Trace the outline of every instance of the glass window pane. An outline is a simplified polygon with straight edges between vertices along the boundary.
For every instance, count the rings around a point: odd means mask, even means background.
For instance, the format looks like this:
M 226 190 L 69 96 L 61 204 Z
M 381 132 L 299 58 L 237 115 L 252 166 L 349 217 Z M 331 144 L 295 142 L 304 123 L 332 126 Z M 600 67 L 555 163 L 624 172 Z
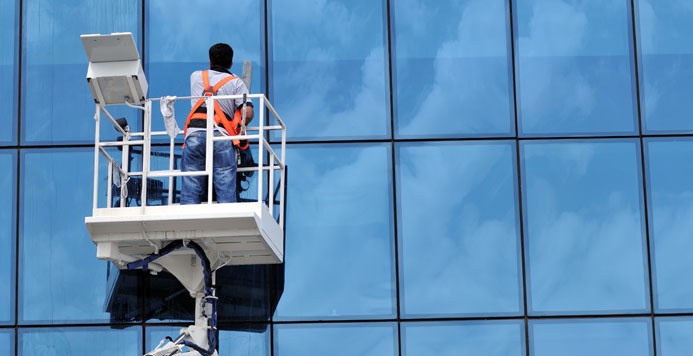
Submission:
M 345 356 L 353 355 L 370 356 L 385 356 L 398 354 L 396 325 L 391 323 L 380 323 L 358 324 L 283 325 L 275 325 L 274 340 L 274 356 L 283 356 L 322 355 Z
M 429 355 L 444 356 L 474 356 L 478 355 L 495 356 L 525 355 L 524 321 L 518 320 L 516 321 L 490 322 L 446 322 L 402 323 L 403 345 L 403 355 L 410 356 L 425 356 Z
M 113 329 L 106 327 L 60 327 L 62 328 L 39 329 L 19 329 L 19 354 L 25 356 L 60 355 L 141 355 L 142 336 L 140 327 L 132 327 L 121 329 Z
M 637 11 L 638 39 L 640 54 L 640 80 L 641 108 L 643 120 L 643 131 L 693 131 L 693 122 L 690 118 L 693 111 L 693 105 L 690 99 L 693 95 L 693 44 L 690 40 L 690 35 L 693 31 L 693 9 L 687 1 L 669 1 L 639 0 L 635 2 Z
M 656 318 L 655 321 L 657 345 L 657 354 L 668 356 L 682 356 L 689 355 L 693 347 L 693 318 L 689 317 L 671 317 L 669 318 Z
M 286 278 L 285 289 L 276 313 L 278 319 L 335 319 L 351 317 L 365 318 L 392 317 L 395 311 L 394 252 L 392 231 L 391 152 L 388 145 L 332 145 L 290 145 L 287 154 L 290 158 L 287 199 L 286 247 L 285 252 Z
M 680 311 L 693 309 L 693 276 L 689 273 L 693 267 L 693 241 L 691 237 L 691 217 L 693 213 L 693 167 L 690 163 L 693 152 L 693 139 L 660 140 L 647 140 L 648 201 L 650 206 L 648 211 L 650 215 L 650 237 L 652 248 L 653 279 L 656 310 Z
M 529 135 L 594 134 L 598 133 L 629 134 L 637 131 L 634 95 L 634 75 L 631 42 L 630 2 L 623 0 L 574 0 L 556 1 L 534 0 L 514 0 L 516 23 L 518 102 L 521 134 Z
M 466 314 L 503 315 L 523 313 L 520 255 L 516 186 L 517 170 L 515 163 L 515 146 L 514 142 L 472 144 L 450 143 L 423 144 L 418 142 L 397 146 L 398 217 L 400 244 L 401 283 L 403 315 L 418 316 Z
M 4 48 L 0 53 L 0 78 L 4 78 L 0 83 L 0 125 L 3 129 L 0 132 L 0 144 L 8 143 L 9 144 L 16 143 L 17 125 L 17 95 L 18 88 L 16 64 L 17 62 L 17 42 L 19 10 L 18 4 L 18 0 L 0 0 L 0 6 L 3 10 L 0 14 L 0 48 Z
M 104 310 L 104 303 L 107 290 L 107 262 L 96 260 L 96 249 L 89 236 L 84 225 L 84 217 L 91 214 L 93 177 L 93 149 L 25 150 L 21 155 L 20 258 L 20 290 L 19 321 L 26 323 L 59 323 L 63 321 L 99 322 L 108 321 L 109 317 Z
M 570 356 L 581 356 L 585 355 L 598 356 L 626 355 L 633 356 L 639 356 L 652 355 L 652 340 L 651 323 L 649 318 L 635 318 L 631 319 L 621 319 L 597 320 L 593 319 L 564 321 L 544 320 L 530 320 L 530 354 L 538 356 L 551 356 L 555 355 Z
M 0 171 L 7 173 L 0 175 L 0 191 L 5 193 L 0 195 L 0 286 L 4 286 L 0 291 L 0 324 L 12 324 L 14 320 L 15 272 L 15 243 L 16 231 L 15 227 L 16 217 L 16 156 L 15 151 L 4 150 L 0 150 Z
M 394 70 L 396 74 L 396 128 L 398 136 L 405 137 L 509 135 L 514 133 L 513 101 L 510 66 L 508 16 L 504 0 L 452 0 L 436 1 L 398 0 L 393 3 L 394 41 L 396 57 Z
M 384 2 L 368 0 L 327 0 L 318 2 L 311 0 L 273 0 L 271 9 L 272 35 L 271 97 L 276 108 L 290 129 L 287 133 L 290 139 L 321 139 L 386 138 L 390 134 L 388 67 L 385 43 Z
M 116 0 L 104 2 L 81 0 L 54 1 L 50 0 L 25 0 L 24 5 L 24 17 L 23 22 L 24 36 L 22 84 L 22 141 L 29 143 L 76 142 L 92 142 L 94 134 L 94 102 L 85 80 L 88 62 L 79 35 L 84 34 L 121 32 L 132 32 L 136 42 L 139 42 L 141 5 L 140 0 Z M 110 110 L 114 117 L 125 116 L 134 128 L 140 114 L 133 109 L 115 107 Z M 105 121 L 102 125 L 102 134 L 115 138 L 115 130 Z
M 638 140 L 600 140 L 596 141 L 531 142 L 522 144 L 525 231 L 528 297 L 529 312 L 533 314 L 559 314 L 570 313 L 583 314 L 613 312 L 646 312 L 649 308 L 649 295 L 645 259 L 640 152 Z
M 0 329 L 0 354 L 5 355 L 14 355 L 14 334 L 13 330 L 4 330 Z
M 150 96 L 154 98 L 167 95 L 190 96 L 190 75 L 194 70 L 209 69 L 208 49 L 215 43 L 223 42 L 231 45 L 234 51 L 232 73 L 241 76 L 244 61 L 252 61 L 253 69 L 252 74 L 251 93 L 264 93 L 265 56 L 264 51 L 264 12 L 263 1 L 249 0 L 192 2 L 183 0 L 154 0 L 145 2 L 147 9 L 146 22 L 148 76 Z M 191 107 L 190 100 L 177 100 L 175 107 L 178 124 L 182 129 Z M 153 121 L 153 130 L 164 130 L 163 120 L 158 117 L 158 108 Z M 207 16 L 212 13 L 223 14 L 219 16 Z M 200 26 L 200 21 L 203 17 L 205 26 Z

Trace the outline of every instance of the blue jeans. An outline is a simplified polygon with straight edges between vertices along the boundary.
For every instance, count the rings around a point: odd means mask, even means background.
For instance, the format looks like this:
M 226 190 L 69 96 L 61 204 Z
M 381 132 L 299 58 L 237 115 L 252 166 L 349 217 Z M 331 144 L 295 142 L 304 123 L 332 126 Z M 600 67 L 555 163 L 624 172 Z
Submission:
M 219 141 L 214 142 L 213 153 L 213 181 L 218 203 L 223 203 L 236 202 L 236 176 L 237 166 L 234 148 L 231 141 Z M 197 131 L 189 134 L 185 141 L 185 147 L 183 151 L 181 166 L 181 171 L 203 171 L 205 167 L 206 139 L 206 131 Z M 207 194 L 207 175 L 201 176 L 182 176 L 182 195 L 180 200 L 180 204 L 199 204 L 203 196 Z M 215 131 L 215 136 L 221 136 L 221 132 Z

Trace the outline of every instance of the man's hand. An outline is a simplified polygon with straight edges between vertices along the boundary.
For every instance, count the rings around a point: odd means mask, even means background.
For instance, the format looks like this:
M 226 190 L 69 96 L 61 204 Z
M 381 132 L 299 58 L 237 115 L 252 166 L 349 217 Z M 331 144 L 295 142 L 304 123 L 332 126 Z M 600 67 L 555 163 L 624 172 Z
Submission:
M 248 105 L 244 106 L 245 112 L 245 125 L 248 125 L 252 120 L 254 116 L 254 111 L 252 106 L 246 106 Z

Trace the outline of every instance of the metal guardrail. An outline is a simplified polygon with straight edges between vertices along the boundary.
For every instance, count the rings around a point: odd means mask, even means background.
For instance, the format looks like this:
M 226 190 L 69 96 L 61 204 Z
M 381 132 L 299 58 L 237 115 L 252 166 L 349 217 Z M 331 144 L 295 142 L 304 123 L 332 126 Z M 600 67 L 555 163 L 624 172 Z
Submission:
M 261 173 L 268 172 L 268 178 L 265 182 L 264 174 L 257 174 L 257 203 L 268 205 L 269 211 L 283 229 L 284 225 L 284 198 L 286 175 L 285 157 L 286 145 L 286 126 L 272 105 L 263 94 L 250 94 L 245 98 L 260 100 L 255 112 L 257 126 L 246 126 L 243 132 L 252 132 L 253 134 L 233 136 L 215 136 L 211 133 L 215 130 L 214 118 L 214 100 L 242 99 L 243 95 L 222 95 L 205 97 L 206 107 L 211 109 L 207 111 L 207 137 L 213 140 L 206 140 L 206 159 L 205 170 L 184 172 L 174 168 L 175 161 L 174 156 L 177 137 L 182 134 L 182 130 L 169 139 L 169 164 L 167 170 L 151 170 L 152 138 L 159 136 L 168 136 L 167 131 L 152 131 L 152 103 L 162 100 L 158 98 L 147 99 L 142 106 L 125 104 L 129 107 L 144 111 L 143 132 L 133 132 L 123 129 L 105 106 L 97 104 L 94 118 L 96 122 L 95 137 L 93 210 L 102 209 L 98 207 L 99 177 L 99 165 L 101 155 L 108 161 L 107 186 L 106 194 L 108 205 L 105 209 L 116 209 L 125 207 L 125 200 L 122 194 L 127 195 L 127 183 L 131 177 L 140 177 L 143 183 L 140 191 L 141 209 L 146 212 L 148 178 L 168 178 L 168 205 L 173 206 L 173 181 L 175 177 L 207 175 L 210 184 L 213 180 L 213 141 L 219 141 L 239 139 L 247 140 L 251 143 L 249 149 L 256 150 L 257 166 L 238 168 L 238 172 L 253 171 Z M 102 142 L 100 134 L 102 113 L 122 136 L 122 140 Z M 142 171 L 130 171 L 129 158 L 132 146 L 142 146 Z M 271 132 L 279 132 L 281 137 L 279 154 L 268 141 Z M 119 207 L 112 207 L 110 203 L 112 199 L 114 185 L 120 188 L 121 197 Z M 122 149 L 121 164 L 106 151 L 109 146 Z M 275 216 L 275 189 L 279 191 L 279 202 L 278 216 Z M 208 184 L 207 204 L 212 204 L 212 185 Z M 199 96 L 176 97 L 176 100 L 199 100 Z M 275 187 L 275 171 L 278 171 L 278 181 Z M 261 198 L 266 189 L 268 199 Z

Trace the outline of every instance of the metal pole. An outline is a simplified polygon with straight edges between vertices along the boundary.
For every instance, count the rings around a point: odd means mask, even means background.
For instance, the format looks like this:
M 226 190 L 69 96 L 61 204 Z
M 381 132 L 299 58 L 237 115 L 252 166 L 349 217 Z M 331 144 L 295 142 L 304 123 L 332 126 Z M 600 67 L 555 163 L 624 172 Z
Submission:
M 210 204 L 212 203 L 213 171 L 213 134 L 212 125 L 214 118 L 214 102 L 211 96 L 206 99 L 207 116 L 206 129 L 206 135 L 207 137 L 206 142 L 205 171 L 208 177 L 207 184 L 207 203 Z
M 100 123 L 101 109 L 100 104 L 97 103 L 95 106 L 95 113 L 94 118 L 96 122 L 95 125 L 95 135 L 94 158 L 94 166 L 93 189 L 93 214 L 95 215 L 96 210 L 98 207 L 97 201 L 98 199 L 98 179 L 99 163 L 99 159 L 100 151 L 99 153 L 100 127 Z M 110 194 L 110 185 L 108 188 Z
M 147 188 L 148 174 L 150 169 L 151 143 L 151 139 L 150 135 L 151 129 L 151 108 L 152 104 L 150 100 L 145 101 L 144 124 L 144 137 L 143 158 L 142 179 L 141 198 L 143 211 L 147 204 Z

